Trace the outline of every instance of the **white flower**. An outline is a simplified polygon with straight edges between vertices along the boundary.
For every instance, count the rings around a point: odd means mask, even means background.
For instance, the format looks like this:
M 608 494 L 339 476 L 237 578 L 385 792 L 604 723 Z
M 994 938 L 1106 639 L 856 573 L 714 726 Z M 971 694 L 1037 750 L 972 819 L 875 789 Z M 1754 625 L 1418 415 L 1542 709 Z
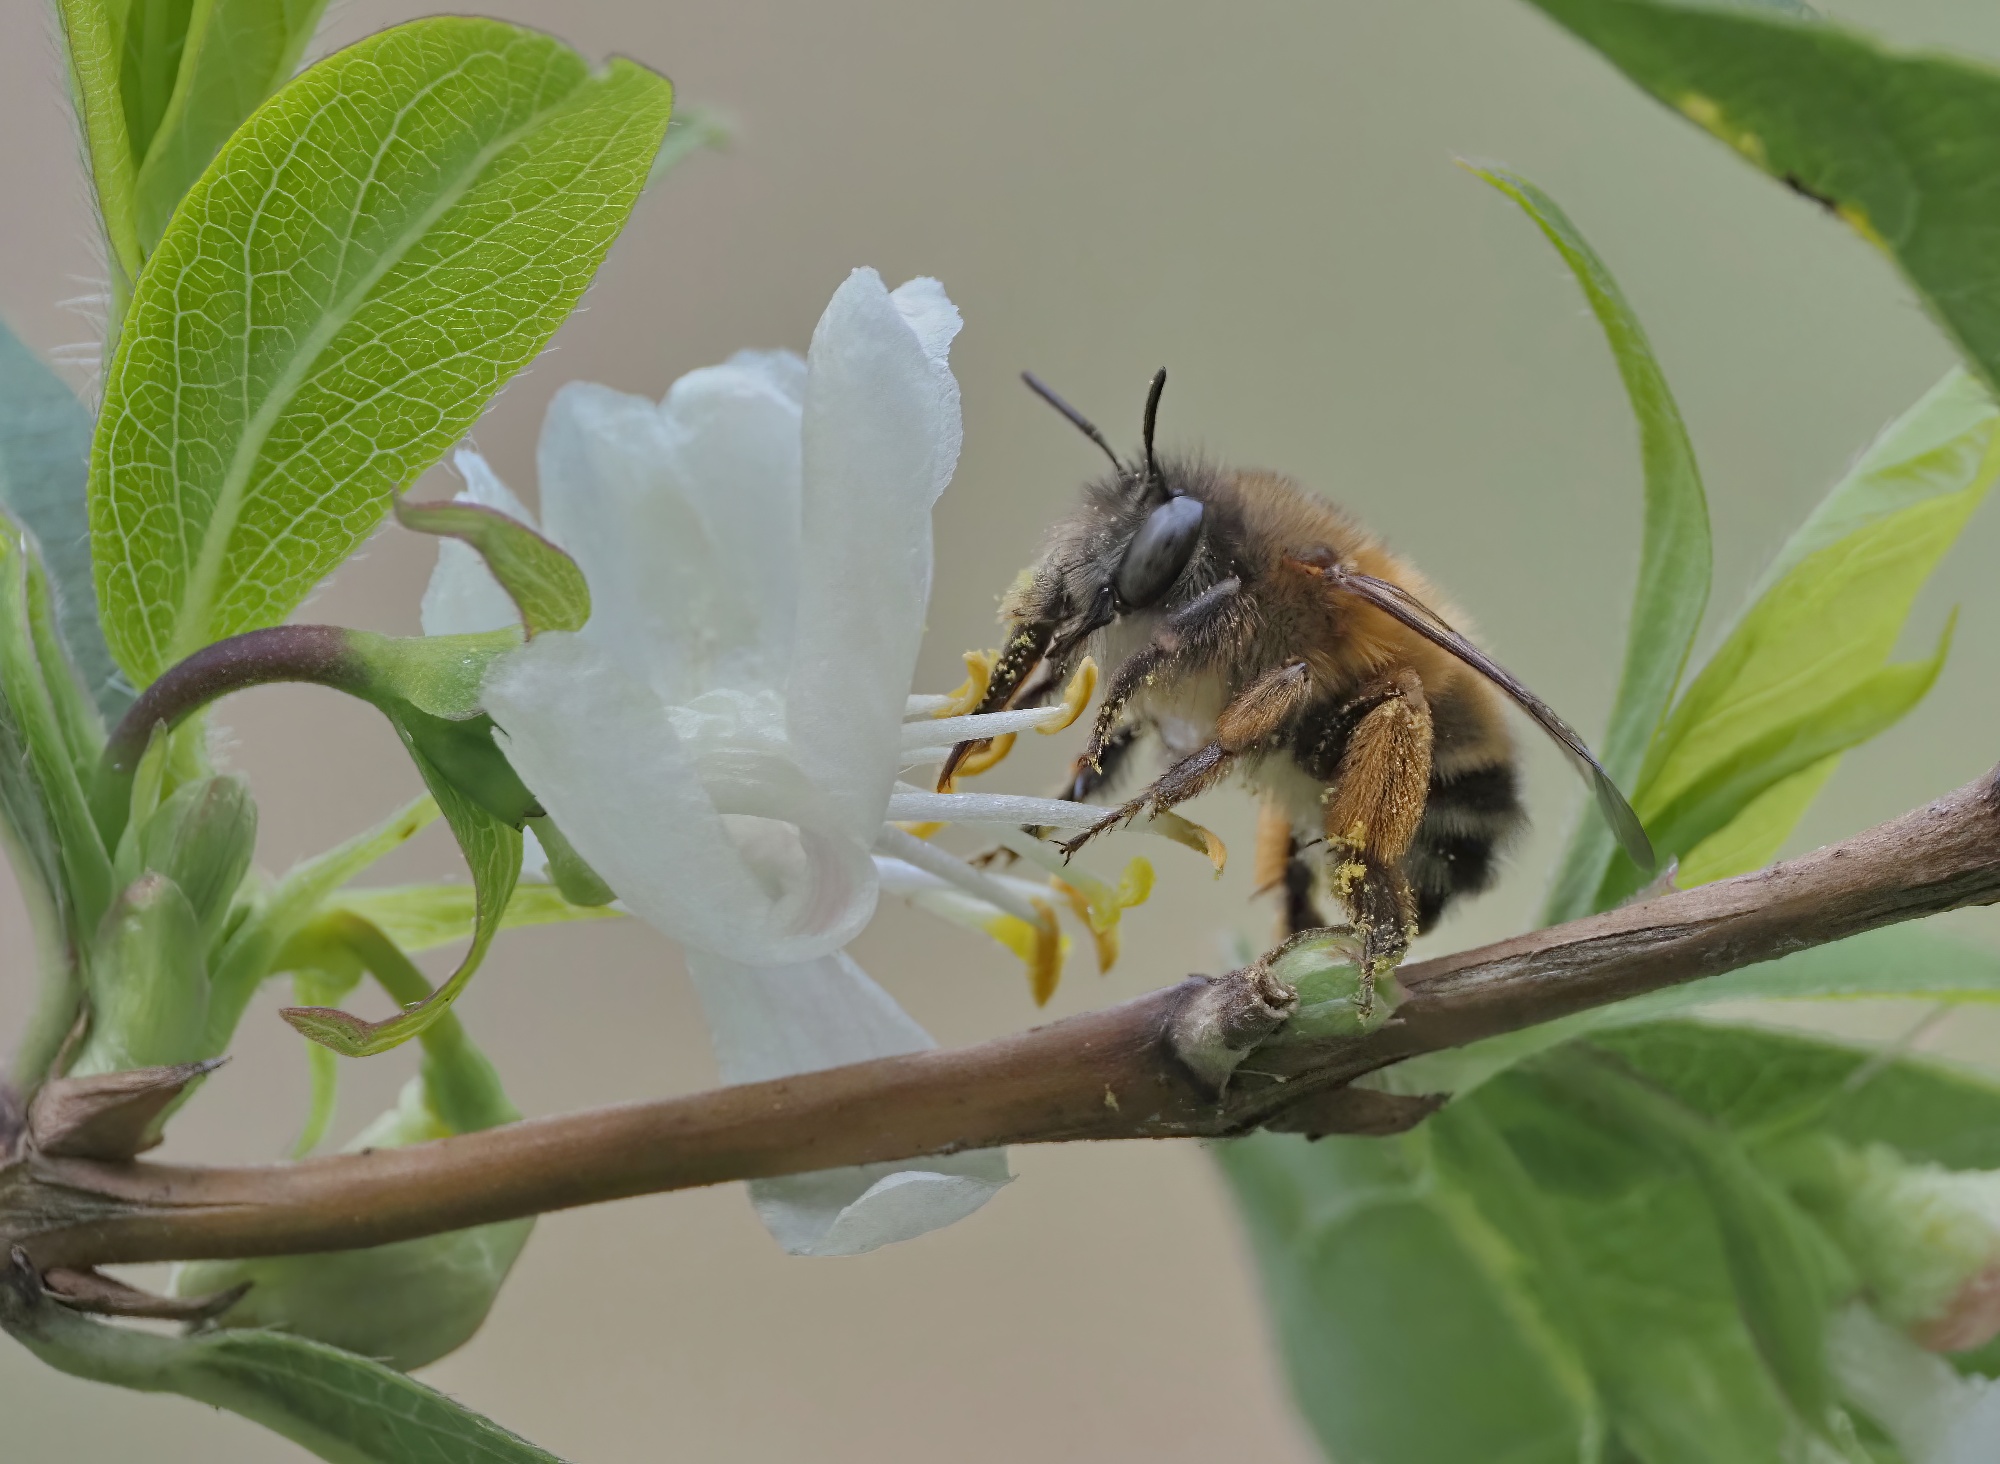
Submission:
M 947 361 L 960 316 L 936 280 L 916 279 L 890 293 L 872 270 L 856 270 L 833 295 L 806 356 L 751 351 L 679 379 L 660 403 L 576 382 L 552 401 L 538 451 L 543 531 L 577 560 L 591 587 L 594 614 L 578 634 L 544 633 L 500 662 L 484 691 L 510 760 L 572 843 L 633 912 L 683 944 L 725 1082 L 747 1082 L 932 1047 L 932 1038 L 844 953 L 888 886 L 973 923 L 1024 922 L 1053 938 L 1054 920 L 1025 881 L 991 877 L 887 822 L 890 818 L 1083 827 L 1102 811 L 1047 800 L 920 792 L 897 784 L 900 767 L 938 758 L 958 738 L 1066 720 L 1073 707 L 934 721 L 940 699 L 908 696 L 931 580 L 930 509 L 954 472 L 961 438 L 958 388 Z M 795 1254 L 852 1254 L 953 1222 L 982 1205 L 1009 1178 L 1002 1151 L 982 1152 L 753 1182 L 752 1200 L 774 1235 Z M 514 621 L 513 607 L 469 548 L 446 541 L 423 610 L 428 634 L 485 631 Z M 532 520 L 476 454 L 459 454 L 469 499 Z

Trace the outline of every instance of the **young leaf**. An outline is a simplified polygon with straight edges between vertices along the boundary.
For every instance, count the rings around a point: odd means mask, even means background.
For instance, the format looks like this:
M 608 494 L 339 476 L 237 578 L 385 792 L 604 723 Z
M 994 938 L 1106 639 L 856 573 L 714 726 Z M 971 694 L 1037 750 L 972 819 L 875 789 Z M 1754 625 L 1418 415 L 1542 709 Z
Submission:
M 1726 830 L 1773 787 L 1804 774 L 1891 725 L 1922 698 L 1941 666 L 1950 626 L 1933 657 L 1917 664 L 1887 664 L 1917 593 L 2000 474 L 2000 414 L 1975 381 L 1954 372 L 1884 432 L 1788 543 L 1734 628 L 1688 687 L 1654 742 L 1632 798 L 1662 854 L 1684 856 Z M 1803 812 L 1803 782 L 1747 815 L 1754 821 L 1732 835 L 1750 848 L 1775 846 L 1790 832 L 1776 815 Z M 1605 909 L 1637 888 L 1643 876 L 1620 855 L 1604 872 L 1592 905 Z
M 230 133 L 292 75 L 327 3 L 322 0 L 180 0 L 186 29 L 176 50 L 167 96 L 153 127 L 143 134 L 132 132 L 137 168 L 135 183 L 135 223 L 141 248 L 149 252 L 157 244 L 173 211 Z M 164 9 L 158 0 L 140 0 L 149 9 Z
M 392 1018 L 371 1022 L 339 1010 L 324 1008 L 285 1008 L 283 1018 L 308 1037 L 350 1058 L 384 1052 L 424 1032 L 447 1013 L 476 971 L 497 932 L 519 876 L 524 845 L 518 815 L 510 820 L 505 809 L 498 812 L 467 793 L 456 768 L 449 774 L 433 759 L 432 750 L 412 728 L 412 711 L 390 716 L 457 840 L 473 876 L 476 911 L 471 941 L 456 970 L 443 986 Z
M 328 901 L 326 909 L 354 914 L 376 926 L 403 951 L 416 953 L 471 937 L 476 918 L 476 900 L 474 887 L 459 883 L 342 890 Z M 524 882 L 517 885 L 500 923 L 502 929 L 572 921 L 616 918 L 624 913 L 607 905 L 586 906 L 572 902 L 553 884 Z
M 114 723 L 130 703 L 133 694 L 115 669 L 99 626 L 91 565 L 86 483 L 91 431 L 91 413 L 15 335 L 0 321 L 0 508 L 33 534 L 52 585 L 61 637 L 104 721 Z
M 56 1369 L 90 1380 L 143 1391 L 176 1393 L 241 1415 L 293 1441 L 331 1464 L 556 1464 L 563 1461 L 400 1372 L 339 1349 L 274 1331 L 223 1331 L 185 1338 L 168 1337 L 87 1319 L 49 1299 L 28 1267 L 17 1262 L 0 1275 L 0 1327 Z
M 1515 201 L 1533 220 L 1570 267 L 1606 335 L 1638 425 L 1645 505 L 1640 561 L 1621 678 L 1599 759 L 1622 788 L 1632 788 L 1647 750 L 1672 701 L 1707 603 L 1711 568 L 1710 532 L 1704 491 L 1691 442 L 1643 328 L 1612 275 L 1559 206 L 1532 183 L 1501 168 L 1467 164 L 1473 172 Z M 1616 842 L 1603 819 L 1583 818 L 1561 863 L 1545 919 L 1552 922 L 1582 914 Z
M 666 128 L 671 88 L 655 74 L 620 60 L 593 74 L 574 53 L 548 37 L 483 19 L 439 18 L 399 25 L 340 53 L 288 84 L 233 135 L 186 198 L 149 261 L 108 373 L 91 466 L 92 543 L 106 636 L 119 663 L 139 683 L 211 640 L 280 621 L 378 522 L 392 497 L 466 431 L 491 395 L 540 350 L 574 304 L 626 218 Z M 360 173 L 329 161 L 358 155 L 374 161 Z
M 124 36 L 110 0 L 58 0 L 56 11 L 62 30 L 73 96 L 83 132 L 105 236 L 111 276 L 111 312 L 114 322 L 121 316 L 145 257 L 136 234 L 135 165 L 126 118 L 121 81 Z
M 580 569 L 570 556 L 526 525 L 504 513 L 470 503 L 413 504 L 399 497 L 394 504 L 395 517 L 405 528 L 459 540 L 475 550 L 519 611 L 526 634 L 531 637 L 545 630 L 577 631 L 588 621 L 591 608 L 589 589 Z
M 1637 84 L 1725 142 L 1750 162 L 1840 218 L 1895 260 L 1945 331 L 1989 384 L 2000 383 L 2000 261 L 1991 244 L 2000 227 L 2000 199 L 1990 185 L 2000 166 L 2000 71 L 1944 54 L 1901 54 L 1838 27 L 1744 10 L 1694 6 L 1671 0 L 1531 0 L 1540 9 L 1600 52 Z

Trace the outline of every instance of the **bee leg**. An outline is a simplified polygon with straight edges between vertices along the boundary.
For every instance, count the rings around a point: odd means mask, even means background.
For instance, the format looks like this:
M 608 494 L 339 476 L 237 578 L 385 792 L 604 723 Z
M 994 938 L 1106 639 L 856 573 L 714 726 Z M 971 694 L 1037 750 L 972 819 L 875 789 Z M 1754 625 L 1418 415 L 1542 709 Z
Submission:
M 1071 855 L 1094 837 L 1119 822 L 1129 822 L 1146 812 L 1161 813 L 1202 793 L 1224 776 L 1237 757 L 1258 747 L 1285 726 L 1308 699 L 1311 681 L 1304 661 L 1296 661 L 1267 672 L 1230 702 L 1217 717 L 1217 738 L 1180 760 L 1141 794 L 1115 810 L 1062 847 Z
M 1137 729 L 1126 725 L 1118 729 L 1105 740 L 1094 761 L 1082 755 L 1072 764 L 1070 776 L 1059 796 L 1070 801 L 1086 801 L 1115 782 L 1123 770 L 1129 754 L 1137 739 Z
M 1433 723 L 1421 681 L 1413 669 L 1401 668 L 1376 677 L 1354 701 L 1368 708 L 1354 724 L 1326 799 L 1324 820 L 1334 892 L 1344 904 L 1362 944 L 1361 990 L 1363 1010 L 1371 1009 L 1376 976 L 1399 962 L 1415 934 L 1416 904 L 1400 865 L 1424 813 L 1431 771 Z
M 1241 589 L 1241 580 L 1233 577 L 1221 581 L 1160 622 L 1149 642 L 1127 658 L 1109 681 L 1088 743 L 1078 765 L 1100 769 L 1132 698 L 1149 681 L 1175 662 L 1213 649 L 1233 621 L 1231 613 Z

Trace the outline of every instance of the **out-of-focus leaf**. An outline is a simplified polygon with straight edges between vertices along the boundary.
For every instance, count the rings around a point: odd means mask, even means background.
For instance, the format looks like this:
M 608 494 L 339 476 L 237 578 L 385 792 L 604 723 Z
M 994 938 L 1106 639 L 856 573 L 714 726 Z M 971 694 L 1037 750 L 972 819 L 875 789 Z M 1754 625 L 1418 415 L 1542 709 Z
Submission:
M 134 127 L 136 226 L 142 250 L 150 251 L 162 236 L 171 213 L 232 131 L 291 76 L 327 2 L 322 0 L 133 0 L 133 12 L 178 10 L 186 26 L 157 116 L 143 133 Z M 128 59 L 137 51 L 128 43 Z
M 1645 505 L 1640 558 L 1623 667 L 1600 757 L 1616 783 L 1629 790 L 1672 701 L 1701 622 L 1710 587 L 1711 549 L 1707 504 L 1694 452 L 1675 402 L 1643 328 L 1613 276 L 1560 207 L 1534 184 L 1502 168 L 1470 165 L 1474 172 L 1512 199 L 1528 214 L 1570 267 L 1606 335 L 1638 425 Z M 1617 842 L 1605 820 L 1585 815 L 1561 860 L 1545 917 L 1550 923 L 1584 914 Z
M 331 1464 L 561 1464 L 560 1460 L 452 1400 L 388 1367 L 330 1346 L 274 1331 L 221 1331 L 188 1338 L 172 1338 L 87 1319 L 43 1296 L 33 1276 L 16 1265 L 0 1277 L 0 1326 L 47 1364 L 78 1377 L 143 1391 L 176 1393 L 241 1415 L 293 1441 Z
M 734 139 L 735 128 L 729 119 L 712 109 L 697 105 L 681 105 L 676 107 L 650 169 L 645 186 L 650 190 L 674 167 L 699 151 L 726 149 Z
M 475 921 L 476 895 L 473 885 L 457 883 L 343 890 L 327 902 L 327 909 L 352 912 L 378 927 L 405 952 L 416 953 L 471 937 Z M 572 903 L 553 884 L 524 882 L 517 884 L 500 923 L 502 929 L 572 921 L 617 918 L 624 912 L 607 906 L 585 906 Z
M 1378 1081 L 1397 1093 L 1468 1093 L 1494 1076 L 1539 1053 L 1580 1036 L 1657 1021 L 1697 1007 L 1728 1002 L 1841 998 L 1898 998 L 1942 1002 L 2000 1002 L 2000 951 L 1952 936 L 1929 924 L 1904 923 L 1699 981 L 1684 984 L 1458 1048 L 1413 1059 L 1388 1069 Z
M 1550 1464 L 1597 1458 L 1603 1439 L 1602 1411 L 1582 1360 L 1525 1283 L 1525 1258 L 1433 1164 L 1422 1133 L 1401 1139 L 1320 1141 L 1260 1134 L 1215 1149 L 1246 1217 L 1296 1401 L 1330 1458 L 1388 1464 L 1458 1464 L 1471 1459 Z M 1449 1406 L 1423 1406 L 1420 1400 L 1449 1396 Z
M 492 394 L 541 348 L 572 307 L 626 219 L 666 127 L 671 90 L 661 77 L 623 60 L 595 72 L 552 38 L 491 21 L 437 17 L 388 29 L 311 68 L 262 106 L 226 143 L 175 214 L 141 278 L 107 378 L 91 465 L 92 547 L 106 638 L 121 666 L 140 683 L 209 641 L 280 621 L 378 522 L 392 497 L 466 431 Z M 375 160 L 360 172 L 328 163 L 346 156 Z
M 52 585 L 61 637 L 104 721 L 115 722 L 132 700 L 132 693 L 114 666 L 99 627 L 91 565 L 86 480 L 92 426 L 89 411 L 5 325 L 0 322 L 0 507 L 34 536 Z
M 1764 867 L 1773 860 L 1839 764 L 1839 754 L 1831 755 L 1773 784 L 1743 806 L 1727 824 L 1700 842 L 1678 864 L 1675 876 L 1676 888 L 1686 889 Z
M 504 513 L 470 503 L 414 504 L 398 497 L 394 514 L 405 528 L 454 539 L 472 547 L 518 609 L 528 637 L 547 630 L 574 631 L 581 629 L 591 614 L 590 592 L 580 569 L 569 555 L 526 525 Z
M 1684 856 L 1726 829 L 1766 792 L 1890 726 L 1923 696 L 1942 663 L 1950 626 L 1931 661 L 1891 665 L 1889 660 L 1919 590 L 2000 474 L 2000 413 L 1973 380 L 1955 372 L 1887 428 L 1790 541 L 1748 607 L 1679 700 L 1648 754 L 1633 800 L 1662 855 Z M 1746 848 L 1766 846 L 1790 833 L 1778 816 L 1801 805 L 1802 782 L 1758 809 L 1751 824 L 1728 836 Z M 1644 877 L 1623 855 L 1614 856 L 1592 904 L 1604 909 L 1638 888 Z
M 1893 259 L 1946 332 L 1989 384 L 2000 383 L 2000 256 L 1992 246 L 2000 231 L 2000 197 L 1990 184 L 2000 166 L 2000 72 L 1977 62 L 1945 55 L 1899 53 L 1838 27 L 1738 8 L 1724 9 L 1665 0 L 1531 0 L 1544 12 L 1603 54 L 1635 83 L 1732 147 L 1748 161 L 1838 216 Z

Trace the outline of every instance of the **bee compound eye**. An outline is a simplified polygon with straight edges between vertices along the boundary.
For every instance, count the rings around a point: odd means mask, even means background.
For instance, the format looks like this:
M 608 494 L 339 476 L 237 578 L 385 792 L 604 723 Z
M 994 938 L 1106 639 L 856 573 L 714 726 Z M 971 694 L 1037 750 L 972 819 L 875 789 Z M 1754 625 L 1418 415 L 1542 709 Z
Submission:
M 1128 606 L 1143 608 L 1159 602 L 1188 563 L 1199 541 L 1206 507 L 1200 500 L 1185 495 L 1171 498 L 1153 510 L 1128 545 L 1114 580 L 1119 598 Z

